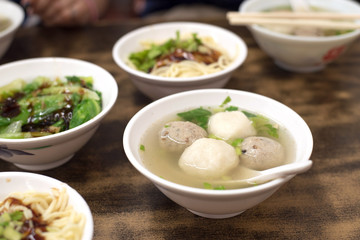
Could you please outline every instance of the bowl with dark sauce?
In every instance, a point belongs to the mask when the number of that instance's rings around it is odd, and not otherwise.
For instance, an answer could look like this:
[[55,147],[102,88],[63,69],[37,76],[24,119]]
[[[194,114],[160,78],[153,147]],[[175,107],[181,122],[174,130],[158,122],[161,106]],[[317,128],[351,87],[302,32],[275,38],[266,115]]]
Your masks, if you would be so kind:
[[33,171],[37,171],[55,168],[69,161],[79,149],[83,147],[96,131],[102,120],[112,108],[116,100],[118,91],[115,79],[104,69],[94,64],[80,60],[65,58],[34,58],[5,64],[0,67],[0,72],[2,79],[0,86],[0,158],[6,161],[13,163],[20,168]]
[[73,188],[67,184],[56,179],[40,174],[21,172],[0,172],[0,182],[1,186],[0,193],[0,213],[3,231],[0,232],[0,237],[6,239],[71,239],[92,240],[94,227],[92,214],[88,205],[82,196]]
[[169,23],[152,24],[134,30],[121,37],[115,44],[112,52],[114,61],[122,69],[127,72],[136,87],[145,95],[154,100],[171,94],[188,90],[207,88],[220,88],[225,86],[231,78],[233,72],[241,66],[247,57],[247,46],[241,37],[224,28],[208,24],[189,22],[173,22]]

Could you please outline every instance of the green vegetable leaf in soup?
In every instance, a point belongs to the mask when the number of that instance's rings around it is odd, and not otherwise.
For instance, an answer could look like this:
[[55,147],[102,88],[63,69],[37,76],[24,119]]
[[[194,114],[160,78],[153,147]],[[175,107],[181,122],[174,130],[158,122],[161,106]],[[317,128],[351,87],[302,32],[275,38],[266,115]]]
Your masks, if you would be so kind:
[[182,118],[186,121],[189,121],[194,123],[205,129],[207,129],[207,125],[209,120],[210,115],[211,117],[211,112],[201,107],[200,108],[194,109],[186,112],[178,113],[177,115]]

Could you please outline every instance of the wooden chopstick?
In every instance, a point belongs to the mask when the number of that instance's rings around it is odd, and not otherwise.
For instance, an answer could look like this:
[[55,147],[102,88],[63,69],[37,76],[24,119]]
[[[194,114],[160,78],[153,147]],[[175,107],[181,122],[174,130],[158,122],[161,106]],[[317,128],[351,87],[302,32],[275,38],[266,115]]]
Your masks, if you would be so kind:
[[271,12],[242,13],[240,12],[228,12],[227,17],[231,25],[238,25],[261,24],[267,24],[289,26],[305,26],[322,28],[341,29],[356,29],[360,28],[360,24],[355,22],[345,21],[339,21],[342,20],[351,20],[360,19],[360,14],[329,13],[309,12],[296,12],[298,13],[290,12],[289,13],[283,12],[279,13]]
[[227,17],[230,18],[256,17],[269,18],[274,18],[307,19],[320,19],[327,20],[331,19],[338,20],[351,20],[360,19],[360,14],[341,13],[335,12],[280,12],[241,12],[231,11],[227,13]]

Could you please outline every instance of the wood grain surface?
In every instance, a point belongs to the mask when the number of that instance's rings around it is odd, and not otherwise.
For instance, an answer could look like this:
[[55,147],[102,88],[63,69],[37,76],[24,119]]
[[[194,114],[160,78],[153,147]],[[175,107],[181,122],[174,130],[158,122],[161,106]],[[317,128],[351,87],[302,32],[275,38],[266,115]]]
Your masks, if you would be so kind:
[[[92,211],[95,225],[94,238],[99,240],[122,239],[327,239],[359,239],[360,233],[360,63],[360,45],[357,41],[344,56],[321,72],[304,74],[291,73],[277,67],[274,63],[258,46],[246,28],[242,27],[232,27],[224,20],[208,21],[208,23],[228,28],[243,38],[249,49],[248,57],[245,62],[233,75],[226,88],[243,90],[258,93],[277,100],[285,104],[302,116],[311,129],[314,140],[314,147],[312,157],[314,164],[311,170],[292,179],[267,200],[236,217],[220,220],[208,219],[196,216],[171,201],[155,188],[153,184],[134,169],[127,159],[122,146],[123,132],[129,119],[139,110],[152,101],[136,89],[125,72],[116,65],[112,58],[112,46],[124,34],[134,29],[150,23],[141,21],[125,21],[81,28],[49,28],[37,27],[20,29],[6,55],[0,60],[0,64],[28,58],[53,56],[76,58],[92,62],[108,70],[117,80],[119,92],[116,104],[93,137],[68,163],[53,170],[38,172],[65,182],[77,190],[86,200]],[[0,160],[0,171],[24,171],[11,164]]]

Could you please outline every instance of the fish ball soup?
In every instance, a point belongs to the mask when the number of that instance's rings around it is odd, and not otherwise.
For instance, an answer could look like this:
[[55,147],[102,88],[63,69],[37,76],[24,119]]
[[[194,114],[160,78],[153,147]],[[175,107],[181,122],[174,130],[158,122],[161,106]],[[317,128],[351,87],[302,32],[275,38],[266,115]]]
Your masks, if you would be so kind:
[[[293,137],[281,125],[266,117],[247,109],[243,109],[230,105],[231,100],[229,96],[220,106],[202,106],[173,113],[152,124],[143,134],[139,147],[140,155],[145,166],[153,173],[160,177],[172,182],[192,187],[210,189],[228,189],[244,187],[243,185],[234,185],[233,180],[247,179],[255,175],[257,171],[271,168],[291,162],[295,154]],[[226,129],[232,129],[236,134],[225,135],[222,133],[231,132]],[[217,116],[224,117],[221,121],[213,121]],[[210,129],[217,129],[216,132]]]

